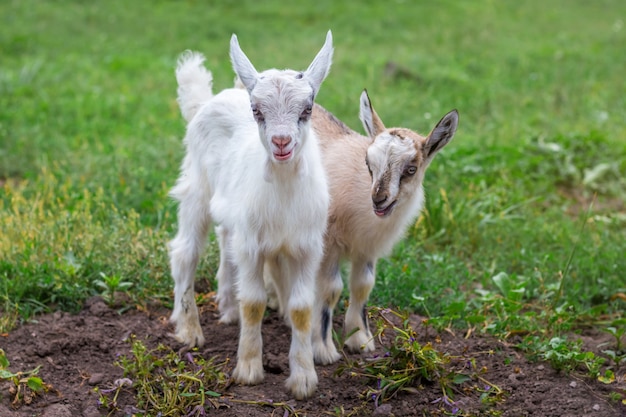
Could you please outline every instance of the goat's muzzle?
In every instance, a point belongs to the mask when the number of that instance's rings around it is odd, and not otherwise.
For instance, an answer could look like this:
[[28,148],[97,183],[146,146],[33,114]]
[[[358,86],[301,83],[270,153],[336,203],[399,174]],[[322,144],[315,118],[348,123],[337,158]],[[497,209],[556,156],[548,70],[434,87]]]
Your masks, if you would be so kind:
[[294,146],[290,146],[292,139],[290,136],[284,135],[275,135],[277,136],[272,136],[271,141],[274,146],[273,154],[277,161],[285,161],[290,159],[293,154]]
[[385,217],[389,215],[391,213],[395,206],[397,202],[397,200],[395,200],[389,204],[386,204],[387,198],[386,198],[378,203],[374,200],[373,209],[376,216],[381,217]]

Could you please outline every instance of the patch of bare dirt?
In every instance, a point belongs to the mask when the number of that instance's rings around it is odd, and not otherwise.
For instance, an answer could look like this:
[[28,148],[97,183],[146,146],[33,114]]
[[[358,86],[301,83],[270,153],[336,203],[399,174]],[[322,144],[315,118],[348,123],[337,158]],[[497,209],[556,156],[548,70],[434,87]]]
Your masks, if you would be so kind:
[[[100,409],[94,387],[109,389],[117,379],[122,378],[122,369],[114,365],[115,359],[130,352],[128,337],[133,333],[151,349],[161,343],[180,348],[169,336],[172,329],[167,322],[168,310],[157,307],[144,311],[134,310],[119,314],[96,297],[87,302],[83,311],[75,315],[59,312],[42,316],[0,338],[0,347],[6,352],[13,372],[29,370],[41,365],[39,375],[51,388],[48,393],[35,397],[30,404],[13,408],[8,382],[0,382],[0,417],[41,416],[45,417],[94,416],[107,415],[107,410]],[[626,405],[609,400],[609,394],[617,388],[625,392],[624,374],[621,382],[608,385],[559,373],[546,364],[529,362],[513,345],[487,337],[473,335],[467,338],[449,333],[438,334],[433,330],[417,324],[421,342],[431,341],[439,351],[462,357],[473,358],[485,379],[505,391],[505,401],[486,407],[475,394],[455,397],[457,408],[466,415],[499,415],[507,417],[537,416],[546,417],[590,416],[595,417],[626,416]],[[277,313],[271,312],[263,321],[265,382],[255,386],[232,385],[223,393],[217,409],[207,409],[207,415],[224,416],[280,416],[289,414],[288,409],[259,403],[287,403],[302,415],[312,416],[352,414],[358,416],[408,416],[443,415],[439,384],[426,384],[413,393],[402,393],[377,407],[362,397],[368,381],[345,374],[334,376],[338,365],[317,367],[320,384],[316,393],[310,400],[297,401],[290,397],[283,386],[288,374],[289,329]],[[205,357],[231,358],[229,373],[234,365],[237,349],[238,327],[217,324],[214,311],[203,311],[202,322],[207,342],[199,353]],[[121,410],[111,415],[143,415],[134,408],[134,392],[129,388],[117,399]],[[594,350],[607,339],[597,332],[584,336],[586,348]],[[244,404],[238,400],[247,400],[252,404]],[[452,414],[451,407],[444,410]],[[376,354],[383,354],[381,347]],[[146,415],[154,415],[147,409]]]
[[583,189],[579,189],[560,185],[557,189],[558,194],[570,202],[566,209],[566,213],[572,217],[576,218],[585,213],[592,207],[594,213],[606,215],[626,214],[626,201],[622,198],[618,196],[612,196],[588,192]]

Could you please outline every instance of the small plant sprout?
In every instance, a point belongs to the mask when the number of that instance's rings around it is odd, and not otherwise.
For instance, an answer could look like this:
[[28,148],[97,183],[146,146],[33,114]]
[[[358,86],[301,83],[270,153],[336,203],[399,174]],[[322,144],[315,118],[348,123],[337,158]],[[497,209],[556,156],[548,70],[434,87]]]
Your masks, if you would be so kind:
[[40,366],[36,367],[34,370],[12,373],[8,368],[10,363],[4,351],[0,348],[0,381],[5,380],[10,381],[12,384],[9,389],[10,394],[13,396],[12,407],[18,407],[24,404],[27,405],[31,403],[35,396],[39,393],[48,391],[50,386],[44,383],[41,378],[37,376]]
[[626,347],[622,341],[623,338],[626,333],[626,322],[622,320],[614,322],[614,326],[610,326],[602,330],[614,337],[614,349],[603,350],[603,353],[609,357],[613,362],[616,368],[618,368],[622,365],[626,364]]
[[[110,410],[117,410],[117,401],[118,397],[124,386],[132,387],[132,381],[127,378],[122,378],[114,381],[112,388],[108,389],[101,389],[98,387],[94,388],[94,391],[99,394],[98,403],[98,407],[103,407]],[[110,394],[113,393],[113,398],[109,398],[108,394]]]
[[[621,320],[615,324],[617,325],[608,327],[604,331],[608,333],[614,337],[615,341],[615,349],[618,351],[623,351],[626,347],[622,342],[622,338],[626,333],[626,320]],[[616,326],[621,325],[621,328]]]
[[96,280],[95,285],[103,290],[101,294],[106,303],[111,306],[115,304],[115,292],[124,292],[128,290],[133,284],[127,281],[124,281],[120,275],[115,274],[109,276],[102,272],[99,273],[102,279]]
[[582,368],[586,368],[586,374],[593,378],[597,378],[600,373],[600,369],[604,363],[605,359],[596,355],[592,352],[582,350],[582,340],[570,341],[563,337],[555,336],[548,341],[540,340],[537,336],[525,342],[533,345],[529,350],[538,352],[539,359],[548,361],[554,369],[568,373],[574,372]]

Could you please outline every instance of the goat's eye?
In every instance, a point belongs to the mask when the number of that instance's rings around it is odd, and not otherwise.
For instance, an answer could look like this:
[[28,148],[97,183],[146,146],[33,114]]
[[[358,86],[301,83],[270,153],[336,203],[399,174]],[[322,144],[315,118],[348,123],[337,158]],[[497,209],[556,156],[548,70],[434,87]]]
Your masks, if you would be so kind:
[[410,176],[414,175],[416,173],[417,169],[417,167],[413,166],[408,166],[405,171],[405,175]]
[[312,112],[312,108],[311,106],[307,106],[302,112],[300,115],[300,121],[307,121],[311,116]]
[[252,105],[251,108],[254,118],[259,122],[260,122],[264,121],[264,116],[262,112],[260,111],[256,105]]

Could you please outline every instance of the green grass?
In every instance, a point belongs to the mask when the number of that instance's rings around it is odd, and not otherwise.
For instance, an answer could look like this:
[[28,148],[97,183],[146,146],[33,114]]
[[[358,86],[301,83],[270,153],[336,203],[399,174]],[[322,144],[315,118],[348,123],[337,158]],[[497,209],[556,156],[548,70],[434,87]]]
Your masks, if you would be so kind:
[[[176,179],[183,152],[184,125],[176,104],[173,71],[178,54],[189,48],[205,53],[217,90],[232,85],[233,74],[228,57],[228,38],[234,32],[257,68],[305,68],[321,46],[327,29],[333,29],[335,53],[332,71],[316,100],[358,131],[358,96],[365,86],[386,125],[406,126],[427,133],[445,112],[457,107],[461,118],[456,138],[435,160],[426,177],[427,208],[389,258],[378,262],[378,282],[370,303],[419,311],[441,325],[470,325],[505,336],[516,331],[545,332],[544,324],[559,323],[554,332],[602,319],[604,323],[623,317],[624,301],[618,295],[626,292],[626,104],[624,2],[612,1],[339,2],[324,0],[286,7],[283,3],[244,1],[215,4],[187,1],[100,2],[13,0],[0,3],[0,261],[0,331],[39,312],[57,309],[76,310],[87,296],[102,293],[103,276],[123,282],[137,303],[153,298],[169,303],[172,286],[165,245],[175,229],[175,206],[166,195]],[[212,285],[219,252],[212,242],[197,275]]]

